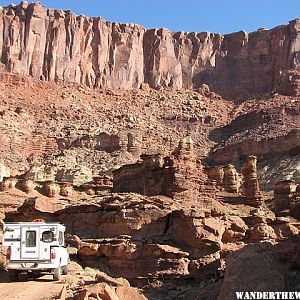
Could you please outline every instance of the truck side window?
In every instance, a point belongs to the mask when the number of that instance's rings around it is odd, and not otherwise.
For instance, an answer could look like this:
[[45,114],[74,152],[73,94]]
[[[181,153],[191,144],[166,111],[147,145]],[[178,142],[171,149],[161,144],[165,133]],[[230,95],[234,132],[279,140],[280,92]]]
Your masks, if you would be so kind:
[[26,247],[36,247],[36,231],[26,231]]
[[59,245],[63,245],[64,241],[64,237],[63,232],[59,231]]
[[46,231],[42,233],[42,240],[43,242],[48,243],[53,242],[54,238],[54,235],[52,231]]

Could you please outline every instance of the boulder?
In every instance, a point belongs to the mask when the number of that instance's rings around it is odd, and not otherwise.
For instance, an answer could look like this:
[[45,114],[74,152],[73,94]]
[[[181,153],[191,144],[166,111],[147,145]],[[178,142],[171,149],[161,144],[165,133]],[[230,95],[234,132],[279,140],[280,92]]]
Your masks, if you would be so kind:
[[256,242],[266,240],[270,240],[278,238],[273,228],[270,226],[264,223],[258,223],[260,224],[256,224],[248,230],[249,235],[249,239],[250,237],[251,241]]
[[193,278],[202,279],[208,278],[212,276],[215,276],[221,268],[222,266],[220,254],[220,252],[216,252],[214,253],[209,255],[203,256],[200,258],[191,260],[188,267],[189,269],[189,273]]
[[116,288],[116,293],[119,298],[119,300],[128,300],[126,299],[135,300],[147,300],[147,298],[136,288],[124,286],[120,286]]
[[130,286],[130,284],[126,279],[122,278],[114,278],[110,276],[103,272],[99,271],[98,271],[95,277],[95,281],[100,282],[104,282],[110,285],[111,286]]
[[273,245],[268,243],[263,243],[261,244],[248,246],[241,250],[234,253],[231,258],[227,259],[225,274],[224,278],[218,298],[218,300],[229,300],[236,299],[236,291],[245,292],[284,291],[288,290],[285,277],[286,276],[285,268],[278,258]]
[[78,249],[80,247],[81,241],[79,237],[75,235],[67,235],[65,239],[66,244],[67,244]]
[[84,300],[89,299],[89,297],[99,298],[103,300],[119,300],[119,298],[116,293],[114,288],[105,283],[96,283],[98,284],[90,285],[86,286],[79,294],[76,299],[79,300]]
[[279,223],[281,224],[276,224],[272,225],[273,228],[275,233],[279,239],[287,239],[299,234],[299,229],[295,226],[289,223]]
[[107,300],[148,300],[138,289],[128,286],[117,286],[116,288],[112,287],[106,283],[96,283],[98,284],[89,285],[85,286],[75,297],[76,300],[87,300],[91,297],[98,299]]
[[222,242],[228,243],[232,243],[243,240],[245,237],[248,227],[244,221],[240,217],[236,216],[229,216],[224,218],[225,224],[225,229],[224,233],[222,237]]

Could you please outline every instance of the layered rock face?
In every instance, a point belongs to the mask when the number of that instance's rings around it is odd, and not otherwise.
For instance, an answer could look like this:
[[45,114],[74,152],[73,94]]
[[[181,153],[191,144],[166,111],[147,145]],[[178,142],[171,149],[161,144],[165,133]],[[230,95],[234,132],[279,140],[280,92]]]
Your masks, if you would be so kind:
[[23,75],[30,75],[45,80],[59,80],[106,88],[139,88],[148,84],[153,88],[168,87],[176,89],[185,88],[200,88],[204,82],[214,90],[226,96],[237,96],[267,92],[286,85],[293,86],[298,79],[294,80],[287,76],[285,70],[297,70],[299,66],[300,36],[300,24],[298,20],[291,21],[289,25],[277,27],[271,30],[261,30],[251,33],[241,32],[225,35],[206,33],[172,33],[166,29],[154,29],[148,30],[138,25],[111,23],[99,18],[91,18],[75,15],[69,11],[46,9],[38,3],[21,2],[18,6],[10,5],[0,11],[0,32],[2,32],[0,42],[0,56],[5,70]]
[[97,267],[113,276],[122,276],[131,280],[140,279],[173,279],[177,278],[192,279],[202,279],[212,276],[216,276],[217,272],[222,269],[223,258],[232,252],[244,247],[248,243],[264,241],[278,241],[285,240],[297,235],[299,230],[286,219],[279,219],[269,210],[256,209],[248,216],[244,210],[241,217],[236,215],[241,208],[219,203],[215,200],[211,199],[205,207],[196,203],[192,205],[185,202],[180,202],[164,196],[149,197],[136,194],[122,194],[110,194],[101,198],[90,198],[88,203],[76,206],[70,206],[63,209],[51,200],[31,199],[27,200],[17,211],[6,214],[5,222],[24,221],[42,218],[48,221],[58,221],[66,225],[68,233],[75,236],[68,238],[68,244],[75,248],[74,255],[85,265]]
[[[49,220],[58,220],[67,226],[69,233],[78,235],[82,239],[72,238],[70,244],[78,249],[77,256],[86,265],[97,266],[109,273],[132,279],[137,278],[175,278],[181,276],[196,278],[204,277],[208,274],[216,272],[220,264],[221,237],[224,231],[224,222],[220,219],[211,216],[210,209],[196,212],[179,205],[171,199],[163,196],[148,197],[134,194],[124,194],[113,196],[109,195],[101,204],[87,204],[79,206],[73,206],[60,210],[54,211],[47,202],[36,199],[26,201],[18,211],[7,215],[6,221],[34,219],[38,216]],[[245,236],[246,227],[240,228],[236,225],[241,236]],[[237,218],[233,220],[226,220],[229,228],[232,222],[237,222]]]

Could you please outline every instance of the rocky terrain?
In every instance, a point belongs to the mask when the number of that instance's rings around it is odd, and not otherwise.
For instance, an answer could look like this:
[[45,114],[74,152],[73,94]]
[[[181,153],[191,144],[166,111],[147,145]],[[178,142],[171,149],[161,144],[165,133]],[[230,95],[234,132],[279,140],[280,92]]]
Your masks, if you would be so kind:
[[[23,2],[0,9],[0,61],[0,219],[6,221],[30,221],[37,218],[62,222],[67,228],[69,250],[72,270],[51,295],[45,284],[45,295],[50,299],[138,299],[189,299],[232,300],[235,291],[299,291],[300,273],[299,241],[300,217],[300,145],[299,141],[300,107],[300,77],[299,73],[300,29],[299,20],[268,30],[261,29],[252,33],[241,32],[225,35],[206,33],[172,33],[165,29],[148,30],[138,25],[111,23],[99,18],[77,16],[70,12],[47,9],[36,3]],[[36,292],[44,286],[38,280],[31,299],[39,299]],[[5,249],[0,248],[0,265],[5,268]]]

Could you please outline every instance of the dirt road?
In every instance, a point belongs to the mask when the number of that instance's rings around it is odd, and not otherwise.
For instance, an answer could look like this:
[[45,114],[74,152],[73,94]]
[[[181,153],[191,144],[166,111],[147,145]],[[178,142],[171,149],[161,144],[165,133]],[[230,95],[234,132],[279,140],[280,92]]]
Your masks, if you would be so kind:
[[37,279],[29,278],[25,275],[21,275],[19,281],[12,283],[8,281],[8,277],[6,273],[1,271],[0,274],[0,299],[3,300],[42,300],[51,299],[51,296],[57,295],[62,289],[64,284],[60,282],[54,282],[51,275],[46,275]]

